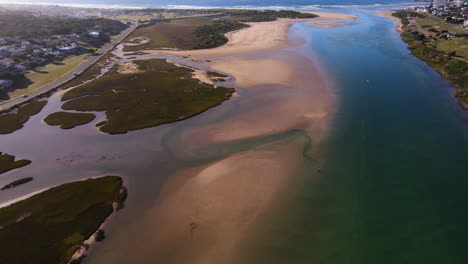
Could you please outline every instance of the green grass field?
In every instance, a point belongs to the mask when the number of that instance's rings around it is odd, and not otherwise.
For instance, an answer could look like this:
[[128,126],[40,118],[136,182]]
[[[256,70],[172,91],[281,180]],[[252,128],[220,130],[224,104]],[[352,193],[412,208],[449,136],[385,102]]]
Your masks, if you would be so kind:
[[93,233],[97,231],[102,222],[114,211],[112,203],[116,202],[122,204],[125,197],[125,193],[122,188],[122,178],[114,176],[104,177],[69,183],[53,188],[11,205],[0,209],[0,241],[4,242],[0,251],[0,263],[16,264],[33,263],[64,264],[68,262],[75,251],[80,247],[81,243],[90,237]]
[[[455,25],[446,23],[438,18],[431,19],[432,16],[427,16],[424,18],[419,18],[416,20],[422,29],[426,31],[425,33],[430,35],[432,37],[426,45],[432,45],[433,42],[434,47],[438,50],[445,52],[445,53],[456,52],[458,58],[463,60],[468,61],[468,40],[464,37],[452,37],[448,39],[437,37],[436,34],[445,30],[459,34],[467,34],[468,31],[462,29]],[[429,30],[435,30],[435,32],[429,32]]]
[[24,124],[28,121],[30,117],[35,115],[40,112],[45,105],[46,105],[47,101],[34,101],[22,106],[15,112],[8,113],[0,115],[0,134],[8,134],[22,128]]
[[88,123],[95,119],[95,115],[91,113],[80,113],[60,112],[56,112],[47,116],[44,120],[48,125],[53,126],[60,126],[60,128],[65,129],[71,129],[77,126],[80,126]]
[[125,133],[129,131],[141,129],[181,120],[191,117],[219,104],[225,100],[229,99],[235,89],[209,85],[192,78],[192,70],[169,63],[162,59],[134,61],[141,72],[129,74],[119,74],[115,67],[102,77],[96,80],[73,89],[65,93],[61,100],[66,101],[61,108],[65,110],[90,111],[106,111],[107,123],[100,127],[101,131],[112,134]]
[[[453,24],[451,24],[436,16],[431,14],[424,14],[428,17],[423,19],[427,21],[425,23],[429,23],[426,25],[433,25],[437,27],[438,25],[440,30],[446,30],[451,31],[458,34],[467,34],[468,32],[468,31],[462,28],[462,26]],[[426,20],[430,20],[433,22],[430,22]]]
[[437,40],[436,45],[437,45],[437,49],[443,51],[447,53],[454,51],[456,52],[456,56],[461,59],[462,59],[466,62],[468,62],[468,39],[458,37],[456,38],[452,38],[448,40]]
[[15,156],[0,152],[0,174],[19,168],[29,165],[32,162],[29,160],[15,160]]
[[423,29],[428,29],[432,27],[438,30],[443,31],[441,30],[446,30],[459,34],[464,34],[468,33],[462,29],[455,26],[439,20],[435,21],[433,19],[429,18],[419,18],[418,17],[417,22]]
[[71,56],[65,59],[61,62],[57,64],[49,64],[43,67],[40,67],[35,70],[30,72],[25,75],[32,83],[27,88],[23,89],[17,89],[8,93],[9,98],[15,98],[22,95],[30,93],[50,83],[67,74],[71,72],[82,63],[85,61],[84,58],[85,55],[81,55],[79,56]]

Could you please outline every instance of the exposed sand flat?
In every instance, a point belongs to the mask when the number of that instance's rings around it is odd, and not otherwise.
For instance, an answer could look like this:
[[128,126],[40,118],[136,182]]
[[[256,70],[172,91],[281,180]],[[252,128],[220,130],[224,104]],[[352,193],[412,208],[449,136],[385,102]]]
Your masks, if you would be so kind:
[[95,263],[152,263],[149,258],[159,263],[172,264],[189,263],[193,264],[220,263],[229,264],[236,253],[236,246],[244,237],[248,228],[252,226],[261,214],[273,201],[276,195],[283,190],[302,161],[302,152],[307,139],[300,135],[258,147],[254,149],[239,153],[204,167],[185,170],[174,176],[164,189],[160,200],[151,211],[136,222],[133,228],[144,226],[149,228],[143,233],[129,229],[129,234],[125,234],[128,244],[140,244],[138,251],[115,252],[101,255],[102,259],[95,259]]
[[206,131],[204,127],[193,129],[189,137],[202,138],[208,136],[214,142],[229,141],[261,136],[267,134],[272,134],[295,128],[301,128],[308,129],[317,139],[322,137],[323,131],[334,97],[330,89],[327,85],[313,62],[297,53],[286,51],[274,51],[255,56],[240,56],[212,62],[209,66],[217,70],[229,73],[237,78],[236,84],[246,88],[259,87],[263,85],[270,85],[275,87],[258,89],[251,92],[249,101],[244,104],[247,109],[248,104],[254,105],[251,111],[242,114],[211,125]]
[[273,85],[282,84],[287,85],[294,75],[293,71],[288,64],[280,60],[269,58],[258,58],[246,56],[239,56],[226,59],[216,60],[211,62],[206,65],[213,69],[230,74],[236,77],[235,85],[242,87],[253,87],[259,85]]
[[333,22],[320,22],[318,23],[307,23],[308,26],[322,28],[330,28],[343,27],[344,25],[343,23]]
[[397,18],[392,15],[396,11],[390,11],[388,12],[384,12],[376,13],[377,16],[379,16],[391,19],[395,21],[397,25],[396,31],[401,32],[403,31],[403,25],[400,19]]
[[193,69],[194,71],[192,77],[193,78],[200,80],[202,82],[210,84],[213,84],[213,81],[207,76],[207,72],[202,70],[197,69]]
[[[91,263],[151,263],[155,261],[168,264],[177,263],[207,264],[216,263],[233,264],[243,239],[248,239],[250,229],[261,223],[260,216],[274,205],[275,198],[286,188],[303,164],[303,154],[308,138],[298,134],[239,152],[207,165],[181,170],[169,179],[164,188],[160,199],[148,213],[119,235],[125,237],[125,243],[139,244],[138,250],[117,252],[104,251]],[[210,122],[202,122],[183,130],[173,141],[166,142],[173,156],[182,160],[197,160],[201,152],[206,156],[220,151],[217,146],[227,143],[279,134],[294,129],[304,129],[310,136],[313,144],[319,144],[326,133],[328,118],[332,108],[334,96],[328,84],[321,75],[313,61],[297,52],[281,49],[288,46],[288,30],[292,19],[281,19],[273,22],[251,23],[252,27],[228,34],[229,41],[226,45],[214,49],[187,51],[144,51],[153,55],[173,54],[180,56],[191,56],[185,61],[205,66],[214,70],[230,74],[235,77],[234,83],[237,87],[246,88],[238,97],[216,109],[217,118]],[[302,21],[313,21],[355,19],[353,15],[318,13],[321,17]],[[194,72],[197,78],[204,80],[204,72]]]
[[287,47],[288,43],[287,39],[289,26],[291,22],[306,21],[344,20],[354,19],[359,18],[355,15],[319,12],[310,12],[320,16],[316,18],[300,19],[280,19],[270,22],[260,22],[248,23],[250,27],[246,28],[226,34],[229,40],[225,45],[217,48],[186,51],[154,50],[146,50],[143,52],[157,55],[164,54],[170,54],[182,56],[192,56],[192,58],[217,57],[235,55],[252,52],[278,49]]

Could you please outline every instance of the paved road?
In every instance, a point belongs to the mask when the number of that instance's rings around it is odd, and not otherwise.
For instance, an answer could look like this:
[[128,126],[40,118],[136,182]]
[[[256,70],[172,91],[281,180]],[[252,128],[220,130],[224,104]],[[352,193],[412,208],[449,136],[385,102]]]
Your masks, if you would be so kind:
[[90,56],[90,59],[84,62],[67,74],[48,84],[28,94],[28,97],[24,98],[23,95],[9,100],[0,104],[0,111],[8,109],[32,99],[33,98],[51,90],[56,88],[61,85],[69,81],[75,77],[75,73],[81,74],[83,72],[88,68],[95,63],[103,56],[114,48],[118,44],[122,41],[136,29],[137,24],[132,25],[118,36],[117,38],[100,49],[99,52],[100,55],[96,56]]
[[410,25],[414,25],[417,29],[420,32],[425,35],[426,38],[429,37],[429,32],[423,29],[419,24],[418,22],[417,24],[417,19],[415,18],[411,18],[411,20],[408,16],[408,19],[410,23]]

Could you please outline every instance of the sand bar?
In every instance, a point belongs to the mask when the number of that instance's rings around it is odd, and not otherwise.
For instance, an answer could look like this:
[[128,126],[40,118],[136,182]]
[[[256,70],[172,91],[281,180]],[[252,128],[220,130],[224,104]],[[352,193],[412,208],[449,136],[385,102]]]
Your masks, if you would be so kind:
[[[286,190],[303,163],[303,153],[309,138],[302,134],[243,150],[201,166],[180,170],[168,180],[158,201],[150,211],[122,233],[116,235],[126,238],[115,240],[131,244],[139,244],[138,250],[104,251],[90,263],[146,263],[150,260],[166,263],[239,263],[234,261],[243,240],[248,238],[250,230],[255,228],[264,212],[275,205],[275,198]],[[148,50],[143,51],[154,55],[170,54],[189,57],[185,61],[229,74],[235,77],[233,84],[248,91],[216,109],[216,114],[222,116],[214,122],[201,123],[184,130],[175,141],[166,143],[174,156],[186,161],[200,154],[200,149],[217,153],[216,145],[250,139],[255,139],[296,129],[302,129],[313,138],[312,144],[319,144],[326,133],[327,123],[334,99],[333,93],[313,61],[297,52],[281,49],[288,47],[288,30],[292,21],[323,21],[355,19],[353,15],[318,13],[321,17],[301,20],[282,19],[271,22],[251,23],[251,27],[228,34],[229,42],[222,47],[211,49],[186,51]],[[117,246],[108,241],[109,248]],[[194,75],[204,75],[202,71]]]
[[334,22],[320,22],[316,23],[307,23],[306,25],[313,27],[324,28],[330,28],[343,27],[344,25],[344,23]]
[[403,30],[403,25],[400,19],[396,17],[393,16],[393,14],[397,11],[387,11],[389,12],[384,12],[376,13],[377,16],[379,16],[391,19],[395,21],[397,25],[396,31],[398,32],[402,32]]
[[316,14],[320,17],[303,19],[287,19],[285,18],[270,22],[257,22],[247,23],[251,27],[232,32],[226,34],[229,40],[226,44],[220,47],[211,49],[192,50],[184,51],[156,50],[144,50],[145,53],[158,55],[159,54],[171,54],[181,56],[191,56],[192,58],[215,57],[229,56],[252,52],[278,49],[288,47],[288,30],[292,22],[311,21],[347,20],[359,18],[355,15],[319,12],[313,12],[311,13]]

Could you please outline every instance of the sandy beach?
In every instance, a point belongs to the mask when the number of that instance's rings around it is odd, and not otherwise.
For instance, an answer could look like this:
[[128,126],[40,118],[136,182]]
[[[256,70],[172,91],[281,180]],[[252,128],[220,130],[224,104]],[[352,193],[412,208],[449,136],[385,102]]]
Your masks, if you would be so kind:
[[[313,61],[297,52],[283,49],[291,46],[288,42],[288,31],[292,21],[324,21],[357,19],[353,15],[318,13],[321,17],[301,20],[282,19],[272,22],[250,23],[251,27],[228,34],[229,42],[220,48],[187,51],[147,50],[143,52],[155,55],[169,55],[186,56],[183,60],[194,66],[201,66],[232,75],[235,79],[230,84],[247,90],[234,100],[239,103],[229,104],[217,110],[226,112],[227,116],[214,123],[201,124],[183,131],[176,141],[167,144],[174,156],[184,160],[198,155],[200,149],[227,143],[235,143],[241,140],[257,139],[300,129],[304,134],[281,139],[240,151],[204,166],[197,166],[180,171],[170,178],[164,187],[160,198],[151,211],[122,235],[136,243],[142,239],[147,242],[136,252],[123,252],[119,254],[101,254],[94,262],[105,261],[115,263],[142,262],[152,258],[164,263],[235,263],[235,256],[243,240],[248,238],[249,230],[259,223],[260,216],[274,206],[275,197],[283,192],[300,169],[303,162],[305,147],[311,137],[314,145],[318,146],[326,134],[328,120],[334,101],[334,96],[328,82]],[[151,226],[143,235],[137,231],[140,226]],[[195,71],[200,80],[208,82],[203,72]]]
[[400,19],[397,18],[392,15],[396,11],[390,11],[388,12],[384,12],[376,13],[377,16],[379,16],[391,19],[395,21],[397,25],[396,31],[398,32],[402,32],[403,30],[403,25]]
[[[356,15],[317,12],[312,12],[320,17],[306,19],[280,19],[270,22],[256,22],[248,23],[250,27],[225,34],[229,40],[226,44],[220,47],[211,49],[190,50],[184,51],[156,50],[144,50],[145,53],[157,55],[160,54],[171,54],[181,56],[189,56],[193,59],[198,59],[208,57],[219,57],[237,55],[247,53],[285,48],[289,46],[287,38],[289,28],[292,22],[311,21],[309,22],[336,20],[343,20],[358,19]],[[121,51],[121,55],[126,54]]]

